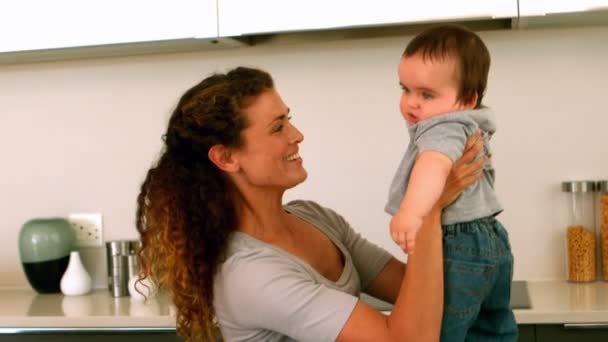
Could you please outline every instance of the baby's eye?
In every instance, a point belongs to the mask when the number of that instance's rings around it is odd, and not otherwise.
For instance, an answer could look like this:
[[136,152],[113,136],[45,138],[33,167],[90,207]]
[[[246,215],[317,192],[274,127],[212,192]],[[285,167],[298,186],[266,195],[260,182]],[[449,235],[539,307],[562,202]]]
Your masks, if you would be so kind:
[[434,98],[433,97],[433,95],[432,94],[427,92],[423,92],[422,95],[423,98],[427,100],[430,99]]
[[403,92],[408,93],[410,92],[409,88],[403,85],[401,85],[401,88]]

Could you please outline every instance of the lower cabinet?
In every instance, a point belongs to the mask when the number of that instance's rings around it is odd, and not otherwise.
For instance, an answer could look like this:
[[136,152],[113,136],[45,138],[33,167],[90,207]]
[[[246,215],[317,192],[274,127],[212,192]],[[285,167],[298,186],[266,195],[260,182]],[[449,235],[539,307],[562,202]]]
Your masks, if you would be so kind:
[[89,342],[102,342],[106,341],[115,342],[181,342],[185,341],[174,333],[126,333],[122,332],[118,333],[90,333],[35,333],[13,334],[0,334],[0,342],[80,342],[84,341]]
[[[121,332],[107,332],[99,333],[91,332],[83,333],[76,332],[72,333],[34,333],[12,334],[0,334],[0,342],[79,342],[83,341],[92,342],[182,342],[185,341],[173,332],[152,332],[148,333],[144,332],[131,333]],[[590,326],[580,325],[546,324],[527,325],[519,325],[519,335],[518,342],[608,342],[608,325],[604,326]],[[223,340],[218,336],[216,340],[218,342]]]
[[603,326],[583,325],[545,324],[540,324],[536,325],[519,325],[519,337],[518,342],[604,342],[608,341],[608,324]]
[[586,326],[582,325],[576,326],[552,325],[536,325],[536,341],[541,342],[604,342],[608,341],[608,324],[602,327]]
[[536,342],[536,338],[535,331],[536,326],[534,325],[520,325],[518,326],[519,330],[519,333],[518,342]]
[[[0,342],[103,342],[185,342],[183,338],[177,336],[174,329],[163,329],[159,331],[152,331],[144,329],[132,331],[108,330],[101,331],[97,330],[88,330],[84,331],[77,328],[72,328],[75,330],[68,330],[50,331],[39,330],[29,328],[25,330],[17,328],[10,333],[0,333]],[[220,331],[217,331],[214,342],[223,342]]]

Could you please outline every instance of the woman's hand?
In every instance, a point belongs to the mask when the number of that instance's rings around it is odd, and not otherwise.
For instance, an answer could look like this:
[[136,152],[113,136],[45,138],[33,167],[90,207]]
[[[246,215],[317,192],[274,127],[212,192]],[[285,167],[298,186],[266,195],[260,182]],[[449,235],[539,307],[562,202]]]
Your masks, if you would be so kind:
[[481,133],[478,129],[467,141],[463,154],[453,165],[450,174],[449,174],[442,194],[437,203],[438,208],[444,208],[448,206],[458,198],[464,189],[475,182],[481,177],[484,164],[488,156],[483,156],[473,161],[483,147],[483,140],[480,139]]

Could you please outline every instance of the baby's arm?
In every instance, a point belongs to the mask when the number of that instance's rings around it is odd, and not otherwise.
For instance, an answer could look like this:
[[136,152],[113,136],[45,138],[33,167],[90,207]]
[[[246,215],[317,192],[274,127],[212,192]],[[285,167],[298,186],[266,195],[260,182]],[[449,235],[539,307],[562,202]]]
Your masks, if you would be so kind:
[[447,178],[453,163],[451,159],[443,153],[435,151],[426,151],[419,154],[413,167],[408,186],[407,191],[398,211],[393,217],[391,221],[391,235],[393,239],[405,252],[409,254],[413,253],[416,233],[420,227],[423,219],[431,210],[439,198],[443,190]]
[[400,211],[404,211],[421,218],[427,215],[440,196],[444,188],[445,182],[453,164],[450,158],[441,152],[431,151],[426,151],[419,155],[413,167],[409,182],[407,191],[400,207]]

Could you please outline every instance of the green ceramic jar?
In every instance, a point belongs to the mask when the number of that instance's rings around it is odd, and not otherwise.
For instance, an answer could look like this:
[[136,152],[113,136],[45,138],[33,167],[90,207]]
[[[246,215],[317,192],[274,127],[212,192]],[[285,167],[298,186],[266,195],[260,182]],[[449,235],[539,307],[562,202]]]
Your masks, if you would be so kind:
[[49,293],[60,292],[60,280],[68,265],[70,253],[74,247],[75,239],[75,234],[69,222],[63,218],[39,218],[30,220],[23,225],[19,234],[19,253],[24,272],[31,286],[39,293]]

